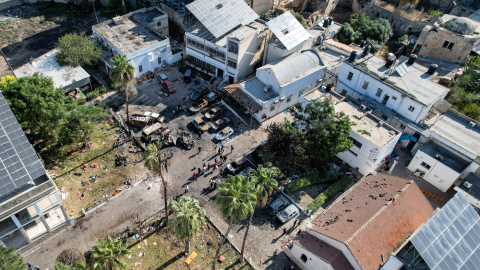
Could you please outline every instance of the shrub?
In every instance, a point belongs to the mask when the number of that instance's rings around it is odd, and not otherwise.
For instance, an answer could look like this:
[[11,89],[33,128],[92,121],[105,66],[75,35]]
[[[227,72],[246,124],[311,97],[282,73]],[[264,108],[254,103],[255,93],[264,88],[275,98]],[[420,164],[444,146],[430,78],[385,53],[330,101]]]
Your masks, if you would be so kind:
[[104,86],[98,89],[100,95],[102,95],[106,93],[107,91],[106,87]]
[[287,191],[290,192],[294,192],[300,189],[313,185],[332,182],[336,180],[338,176],[335,174],[326,173],[328,174],[312,174],[303,176],[297,179],[290,182],[287,186]]
[[84,105],[86,102],[85,98],[80,98],[78,99],[77,100],[77,104],[80,105]]
[[8,83],[16,81],[16,77],[14,76],[5,76],[0,78],[0,89],[4,89]]
[[326,202],[328,198],[326,194],[324,193],[320,193],[307,207],[307,209],[313,212],[317,210]]
[[339,41],[346,44],[351,44],[355,39],[355,32],[349,23],[345,23],[340,29],[337,34],[336,37],[338,40]]
[[352,179],[347,175],[341,175],[335,183],[331,185],[328,189],[318,195],[307,207],[307,209],[311,210],[313,212],[319,209],[324,203],[332,198],[341,191],[349,185],[352,181]]
[[96,91],[92,91],[88,93],[87,94],[86,96],[88,100],[92,100],[96,98],[100,95],[98,90],[94,90]]

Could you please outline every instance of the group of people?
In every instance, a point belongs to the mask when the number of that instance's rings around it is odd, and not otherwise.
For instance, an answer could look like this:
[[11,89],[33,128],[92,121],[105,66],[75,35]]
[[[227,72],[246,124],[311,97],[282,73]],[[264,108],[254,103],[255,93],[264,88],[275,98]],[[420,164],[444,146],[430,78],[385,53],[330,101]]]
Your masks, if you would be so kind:
[[34,269],[31,263],[27,263],[28,270],[40,270],[40,267],[38,266],[37,265]]

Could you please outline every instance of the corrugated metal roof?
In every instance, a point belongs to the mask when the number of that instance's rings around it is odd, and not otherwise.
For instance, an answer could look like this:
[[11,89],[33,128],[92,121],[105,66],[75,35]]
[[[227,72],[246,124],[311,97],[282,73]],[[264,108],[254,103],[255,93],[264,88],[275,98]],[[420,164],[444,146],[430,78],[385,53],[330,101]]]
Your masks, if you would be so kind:
[[29,142],[7,103],[2,93],[0,91],[0,197],[9,193],[14,190],[39,177],[46,173],[32,146]]
[[14,70],[15,77],[23,77],[30,76],[37,72],[42,74],[48,77],[51,77],[53,81],[56,88],[67,88],[64,90],[72,90],[67,87],[75,83],[87,79],[91,76],[80,66],[76,67],[60,66],[56,59],[56,53],[59,52],[55,49]]

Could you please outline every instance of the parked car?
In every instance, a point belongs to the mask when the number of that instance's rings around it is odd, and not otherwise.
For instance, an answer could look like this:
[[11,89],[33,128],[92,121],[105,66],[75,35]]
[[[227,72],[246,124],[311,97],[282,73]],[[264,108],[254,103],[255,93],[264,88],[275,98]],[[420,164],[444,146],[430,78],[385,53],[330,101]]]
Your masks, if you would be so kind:
[[242,170],[239,174],[245,176],[245,177],[253,171],[253,168],[249,166],[248,166]]
[[214,107],[210,109],[205,115],[206,118],[209,119],[213,119],[218,117],[223,111],[223,109],[219,107]]
[[298,209],[295,205],[292,204],[290,205],[279,213],[277,215],[276,219],[282,224],[287,222],[298,215],[299,214],[299,210]]
[[195,127],[202,132],[206,131],[208,130],[208,126],[200,117],[196,117],[192,119],[192,122]]
[[272,203],[269,204],[266,208],[267,213],[273,216],[274,215],[275,215],[280,211],[284,209],[288,204],[289,203],[287,199],[283,196],[279,196],[279,197],[275,199]]
[[225,140],[234,134],[234,132],[232,128],[230,127],[226,127],[218,133],[216,134],[215,139],[220,142]]
[[242,167],[243,169],[243,163],[244,165],[245,161],[243,157],[240,157],[234,161],[228,164],[227,163],[226,169],[227,167],[227,173],[233,174],[233,175],[237,173]]
[[207,95],[209,91],[207,87],[200,87],[200,88],[196,90],[191,94],[190,98],[192,101],[196,101],[203,97]]
[[219,130],[226,126],[231,122],[230,118],[226,117],[219,119],[212,123],[211,124],[211,128],[214,130]]
[[192,71],[191,69],[187,69],[185,73],[184,74],[184,82],[189,83],[191,82],[191,77]]
[[214,92],[210,92],[206,95],[205,99],[209,102],[210,102],[210,103],[215,101],[217,98],[218,97],[216,93]]
[[208,102],[205,100],[203,99],[193,104],[192,107],[189,108],[190,113],[194,114],[197,113],[208,106]]
[[174,86],[170,81],[166,80],[165,79],[162,83],[163,87],[169,92],[167,93],[174,93],[176,92],[176,88]]
[[169,79],[167,77],[164,73],[160,73],[158,76],[159,80],[162,82]]

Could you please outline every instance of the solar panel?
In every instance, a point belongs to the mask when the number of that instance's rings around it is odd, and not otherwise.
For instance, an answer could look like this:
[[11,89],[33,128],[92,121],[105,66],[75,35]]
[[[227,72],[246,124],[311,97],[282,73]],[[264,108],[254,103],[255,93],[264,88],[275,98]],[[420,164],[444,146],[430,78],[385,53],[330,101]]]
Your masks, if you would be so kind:
[[405,64],[405,62],[401,63],[403,64],[398,65],[395,69],[397,72],[401,77],[406,74],[409,70],[409,69]]
[[431,269],[469,269],[473,265],[479,265],[480,261],[480,230],[480,217],[462,194],[457,193],[453,198],[449,200],[445,206],[432,217],[427,222],[412,238],[411,242],[429,267]]
[[45,174],[46,173],[34,150],[30,144],[8,105],[2,93],[0,91],[0,197],[6,194]]
[[295,17],[294,17],[290,11],[288,11],[277,17],[267,22],[266,24],[275,35],[286,48],[288,50],[289,50],[302,43],[306,40],[311,37],[311,36]]
[[185,6],[217,39],[222,36],[239,25],[246,25],[252,22],[259,17],[243,0],[197,0]]

